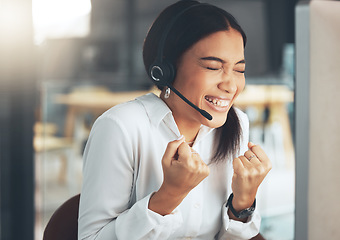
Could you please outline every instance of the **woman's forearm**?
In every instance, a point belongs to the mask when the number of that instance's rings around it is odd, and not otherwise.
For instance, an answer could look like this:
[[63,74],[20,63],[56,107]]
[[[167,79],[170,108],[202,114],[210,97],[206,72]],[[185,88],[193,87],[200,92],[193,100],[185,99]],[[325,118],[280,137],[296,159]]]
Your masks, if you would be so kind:
[[171,194],[162,184],[162,187],[156,192],[151,196],[148,207],[151,210],[161,215],[167,215],[171,213],[183,200],[186,196],[188,194],[181,195]]

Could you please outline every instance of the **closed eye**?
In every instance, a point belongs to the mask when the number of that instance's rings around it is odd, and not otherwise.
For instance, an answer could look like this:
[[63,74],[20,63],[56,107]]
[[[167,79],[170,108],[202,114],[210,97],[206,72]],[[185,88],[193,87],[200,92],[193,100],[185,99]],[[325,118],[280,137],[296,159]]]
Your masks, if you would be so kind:
[[200,65],[209,70],[215,71],[220,70],[223,68],[223,64],[225,63],[222,59],[215,57],[202,57],[204,58],[200,58]]
[[243,74],[245,73],[245,61],[244,59],[236,63],[236,67],[235,71]]
[[220,70],[220,68],[215,68],[209,67],[205,67],[206,69],[216,71],[216,70]]

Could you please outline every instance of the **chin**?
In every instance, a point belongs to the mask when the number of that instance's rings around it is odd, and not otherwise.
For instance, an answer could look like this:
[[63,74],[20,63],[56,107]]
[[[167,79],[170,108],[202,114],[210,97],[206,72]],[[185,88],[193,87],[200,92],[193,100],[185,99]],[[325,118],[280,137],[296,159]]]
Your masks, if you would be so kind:
[[209,121],[210,120],[205,119],[203,124],[209,127],[214,128],[218,128],[224,125],[227,119],[227,115],[223,116],[220,116],[212,115],[213,119]]

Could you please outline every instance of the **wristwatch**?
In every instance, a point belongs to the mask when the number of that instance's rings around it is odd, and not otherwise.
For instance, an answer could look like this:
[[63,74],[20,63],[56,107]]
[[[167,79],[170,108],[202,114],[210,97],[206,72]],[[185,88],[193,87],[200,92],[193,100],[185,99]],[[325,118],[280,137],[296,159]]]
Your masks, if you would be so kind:
[[229,197],[227,203],[227,207],[229,207],[229,208],[235,217],[241,219],[248,217],[252,215],[255,209],[256,205],[256,198],[254,201],[251,207],[245,209],[238,212],[235,210],[232,204],[233,196],[233,192]]

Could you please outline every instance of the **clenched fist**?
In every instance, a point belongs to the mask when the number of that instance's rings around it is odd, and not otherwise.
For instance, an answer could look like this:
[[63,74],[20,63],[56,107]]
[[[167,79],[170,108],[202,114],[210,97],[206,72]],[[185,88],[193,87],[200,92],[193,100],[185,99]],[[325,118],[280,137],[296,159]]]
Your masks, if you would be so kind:
[[180,139],[169,143],[162,159],[162,163],[164,178],[163,186],[167,188],[173,195],[186,195],[195,187],[205,178],[209,175],[209,167],[203,162],[198,153],[192,151],[189,145],[184,141],[184,136]]
[[249,150],[244,153],[244,155],[238,157],[233,160],[233,165],[234,173],[232,181],[232,189],[234,196],[232,204],[236,211],[239,211],[247,208],[251,206],[255,199],[258,187],[259,187],[265,177],[272,168],[271,162],[261,147],[250,142],[249,141],[248,146]]
[[194,152],[191,148],[185,141],[183,135],[180,139],[170,142],[167,147],[162,159],[162,163],[164,179],[162,185],[158,191],[153,194],[149,202],[149,209],[150,209],[162,215],[165,215],[170,213],[176,208],[192,189],[196,187],[200,182],[208,176],[210,171],[208,166],[203,162],[198,153]]

